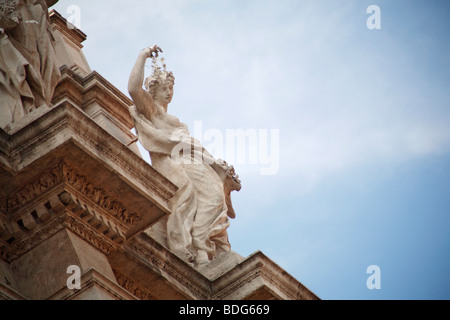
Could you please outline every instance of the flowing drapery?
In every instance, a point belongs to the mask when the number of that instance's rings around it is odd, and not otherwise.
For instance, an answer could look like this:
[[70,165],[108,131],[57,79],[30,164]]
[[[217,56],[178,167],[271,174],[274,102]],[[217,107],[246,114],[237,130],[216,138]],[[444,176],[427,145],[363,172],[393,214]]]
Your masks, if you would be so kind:
[[0,39],[0,127],[4,129],[7,125],[17,121],[26,114],[43,105],[50,106],[54,90],[60,78],[60,73],[54,48],[54,40],[49,19],[47,3],[52,4],[56,1],[32,0],[18,0],[16,8],[20,20],[14,21],[7,17],[2,17],[0,27],[5,30]]
[[[204,161],[197,161],[202,159],[201,155],[196,156],[196,161],[183,161],[174,150],[178,150],[180,146],[192,146],[193,140],[196,146],[200,143],[192,138],[186,126],[182,124],[178,128],[168,129],[157,129],[153,123],[137,112],[134,106],[129,109],[134,120],[138,138],[144,148],[150,152],[152,164],[155,168],[177,186],[178,190],[174,198],[170,201],[171,215],[154,228],[164,228],[167,244],[171,250],[188,260],[190,256],[196,258],[198,263],[214,259],[220,252],[229,251],[230,247],[226,230],[230,224],[227,213],[228,209],[226,203],[222,180],[210,165]],[[202,152],[202,148],[195,148],[197,152]]]

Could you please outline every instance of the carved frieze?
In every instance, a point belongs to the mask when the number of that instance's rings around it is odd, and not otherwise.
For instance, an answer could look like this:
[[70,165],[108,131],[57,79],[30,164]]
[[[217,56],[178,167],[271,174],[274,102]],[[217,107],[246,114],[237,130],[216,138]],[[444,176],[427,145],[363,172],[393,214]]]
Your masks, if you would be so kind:
[[65,223],[68,228],[72,231],[104,253],[109,254],[116,246],[111,242],[106,240],[106,238],[85,224],[74,218],[70,216],[67,216]]
[[6,213],[11,213],[20,208],[28,204],[37,197],[45,192],[50,189],[57,184],[62,181],[62,164],[59,165],[51,169],[46,171],[10,195],[4,198],[0,202],[0,210]]
[[100,207],[105,210],[118,220],[129,225],[139,221],[142,219],[141,213],[131,212],[124,207],[122,203],[112,198],[101,188],[94,185],[88,181],[88,178],[82,175],[74,168],[64,162],[62,167],[64,180],[70,185]]
[[116,200],[111,197],[100,187],[96,186],[90,182],[87,177],[79,173],[79,171],[64,161],[62,161],[55,167],[45,172],[10,195],[4,198],[0,202],[0,210],[6,213],[10,214],[29,203],[37,197],[61,182],[65,182],[104,210],[123,223],[130,225],[134,224],[142,219],[141,214],[134,212],[130,212],[121,202]]
[[123,235],[128,228],[142,219],[142,215],[127,209],[120,201],[112,197],[102,188],[90,182],[88,178],[77,169],[62,159],[55,165],[0,199],[0,210],[6,214],[0,215],[0,258],[7,261],[13,260],[45,240],[63,228],[67,228],[106,254],[117,247],[124,239]]
[[141,300],[157,300],[158,298],[154,295],[147,289],[135,281],[129,278],[116,270],[113,270],[114,273],[116,277],[118,284],[136,297]]

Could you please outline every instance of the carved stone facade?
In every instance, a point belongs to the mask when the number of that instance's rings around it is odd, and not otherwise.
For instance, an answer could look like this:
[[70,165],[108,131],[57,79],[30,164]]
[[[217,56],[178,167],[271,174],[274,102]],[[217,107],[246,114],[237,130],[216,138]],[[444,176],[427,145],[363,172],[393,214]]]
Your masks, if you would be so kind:
[[[246,259],[231,250],[206,266],[196,267],[184,261],[144,231],[171,213],[169,205],[178,188],[141,158],[135,143],[136,138],[130,131],[134,125],[128,110],[133,102],[97,73],[91,70],[82,52],[82,43],[86,37],[80,30],[67,28],[67,22],[54,10],[50,16],[56,43],[56,51],[61,77],[53,97],[52,108],[38,108],[0,133],[0,299],[45,299],[58,300],[116,299],[133,300],[184,299],[193,300],[216,299],[318,299],[313,293],[259,251]],[[69,290],[67,283],[69,266],[78,266],[81,271],[81,285],[79,289]]]

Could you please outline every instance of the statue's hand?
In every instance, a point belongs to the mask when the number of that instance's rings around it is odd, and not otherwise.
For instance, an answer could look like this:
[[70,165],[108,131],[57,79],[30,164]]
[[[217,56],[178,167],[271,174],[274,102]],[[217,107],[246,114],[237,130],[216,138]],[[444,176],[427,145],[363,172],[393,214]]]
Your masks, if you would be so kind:
[[217,165],[226,172],[228,170],[229,166],[227,162],[222,159],[217,159],[216,162]]
[[224,184],[224,189],[229,192],[236,190],[236,191],[240,191],[241,187],[241,181],[239,180],[239,176],[237,175],[233,166],[228,165],[228,163],[221,159],[219,159],[215,161],[217,165],[220,169],[215,171],[221,171],[222,174],[218,174],[220,175]]
[[158,57],[158,56],[161,51],[161,53],[163,52],[161,48],[159,46],[155,45],[152,47],[150,47],[143,49],[142,53],[147,57],[145,58],[154,58]]
[[239,179],[239,175],[237,175],[233,166],[230,166],[227,170],[227,178],[224,183],[224,187],[229,191],[240,191],[241,189],[241,182]]

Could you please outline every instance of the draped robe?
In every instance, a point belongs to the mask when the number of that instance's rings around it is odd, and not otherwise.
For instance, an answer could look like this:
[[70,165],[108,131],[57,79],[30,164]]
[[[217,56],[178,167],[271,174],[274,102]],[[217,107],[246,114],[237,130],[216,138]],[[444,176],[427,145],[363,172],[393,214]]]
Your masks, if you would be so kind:
[[[169,249],[186,259],[197,258],[197,262],[203,263],[213,259],[222,252],[230,251],[230,246],[226,230],[230,224],[228,217],[228,209],[222,180],[210,165],[202,159],[202,148],[193,148],[195,162],[189,155],[187,161],[177,157],[179,152],[173,152],[182,146],[190,148],[194,140],[196,147],[201,143],[191,137],[186,125],[182,124],[172,127],[158,128],[143,115],[138,113],[135,106],[131,106],[130,113],[134,120],[137,133],[139,140],[145,149],[149,151],[153,166],[178,187],[178,191],[170,203],[171,213],[167,219],[158,224],[153,228],[163,228]],[[198,257],[201,251],[207,255],[207,261],[206,256]]]
[[0,38],[0,128],[5,128],[10,124],[20,120],[23,116],[37,108],[45,105],[50,106],[54,90],[60,78],[60,72],[56,60],[56,54],[54,48],[54,40],[48,14],[48,5],[52,5],[57,1],[51,0],[17,0],[17,11],[21,18],[18,24],[7,17],[1,18],[0,27],[6,31]]

